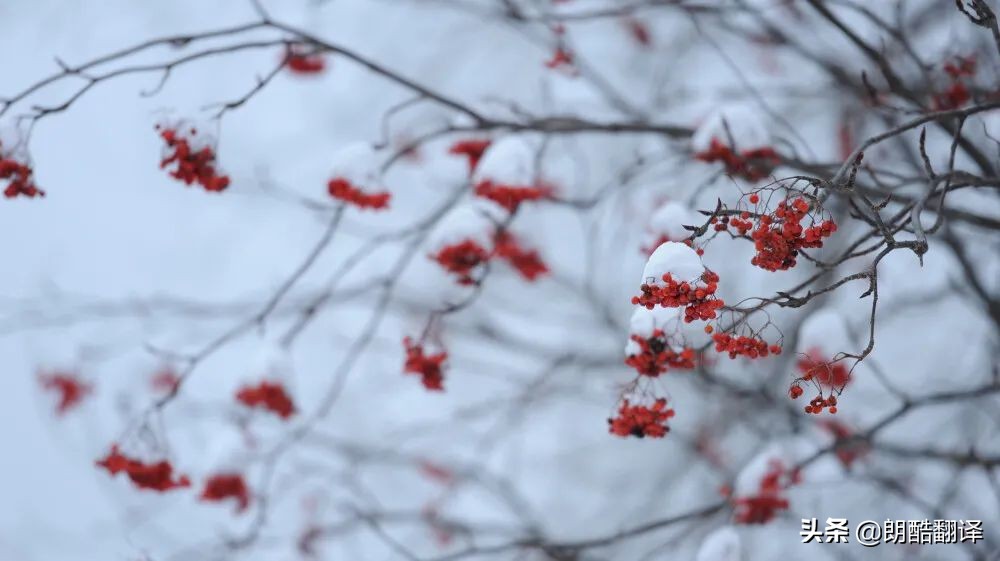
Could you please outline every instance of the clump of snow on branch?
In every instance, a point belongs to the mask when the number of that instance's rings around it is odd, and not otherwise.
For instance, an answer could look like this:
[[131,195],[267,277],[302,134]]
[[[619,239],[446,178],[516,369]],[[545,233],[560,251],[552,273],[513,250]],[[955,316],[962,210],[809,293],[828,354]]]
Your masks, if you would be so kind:
[[[651,309],[641,306],[636,306],[630,320],[629,333],[645,339],[653,337],[656,330],[661,330],[665,332],[671,332],[683,325],[681,310],[676,308],[656,307]],[[625,347],[626,356],[642,353],[642,349],[633,339],[629,338]]]
[[428,244],[432,250],[470,240],[487,249],[492,247],[496,225],[489,213],[477,201],[470,204],[464,204],[453,209],[443,218],[429,237]]
[[330,173],[331,177],[343,178],[358,188],[374,189],[380,186],[381,178],[380,168],[382,164],[383,156],[368,142],[356,142],[347,145],[334,154],[331,162]]
[[529,185],[533,183],[535,178],[535,156],[531,147],[525,139],[515,136],[507,136],[496,141],[487,149],[479,163],[473,176],[473,183],[478,183],[482,181],[489,181],[500,184],[515,185]]
[[704,121],[698,126],[692,138],[691,144],[695,153],[711,149],[713,138],[732,149],[741,151],[764,147],[772,144],[772,138],[768,127],[761,117],[761,110],[742,104],[733,104],[718,109],[706,117]]
[[692,233],[685,229],[685,225],[694,226],[699,222],[699,217],[692,209],[685,205],[676,201],[667,201],[656,209],[649,219],[649,229],[655,237],[653,241],[663,235],[670,241],[680,241],[689,237]]
[[650,255],[644,268],[640,283],[655,285],[663,284],[662,276],[669,273],[676,281],[695,281],[704,273],[705,269],[700,257],[695,250],[682,242],[664,242]]
[[275,378],[285,378],[293,373],[293,364],[292,355],[287,347],[275,341],[261,341],[250,358],[249,371],[262,375]]

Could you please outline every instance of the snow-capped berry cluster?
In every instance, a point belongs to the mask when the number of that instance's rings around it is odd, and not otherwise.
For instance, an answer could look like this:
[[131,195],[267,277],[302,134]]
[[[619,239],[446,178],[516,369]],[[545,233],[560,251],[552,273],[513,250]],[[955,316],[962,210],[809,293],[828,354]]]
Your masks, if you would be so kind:
[[391,198],[391,194],[384,191],[368,194],[352,184],[350,181],[342,177],[337,177],[332,179],[328,183],[328,192],[331,197],[342,201],[358,208],[378,210],[386,209]]
[[540,254],[536,250],[523,247],[517,238],[505,231],[498,231],[494,239],[494,255],[508,263],[527,281],[533,281],[549,272],[548,268],[541,258]]
[[672,308],[685,307],[685,320],[689,322],[695,319],[713,319],[716,315],[716,310],[725,304],[714,296],[718,286],[719,275],[705,268],[697,251],[685,243],[667,242],[660,245],[649,257],[643,271],[643,282],[640,288],[641,294],[632,298],[633,305],[640,305],[650,310],[657,306]]
[[[539,179],[536,175],[535,155],[530,144],[526,140],[516,136],[508,136],[491,143],[485,148],[481,157],[477,159],[472,179],[475,195],[484,199],[492,201],[509,214],[513,214],[523,202],[548,199],[554,194],[554,187]],[[462,147],[473,155],[478,146],[474,144]]]
[[[831,236],[837,229],[836,223],[829,219],[804,227],[801,223],[810,213],[810,204],[802,197],[793,197],[780,202],[773,212],[756,216],[757,223],[751,235],[756,252],[750,263],[768,271],[788,270],[795,266],[800,249],[822,247],[824,238]],[[729,220],[728,224],[733,225],[742,236],[750,229],[751,223],[743,217],[750,217],[749,213],[742,213],[740,218]]]
[[27,164],[20,160],[11,152],[5,151],[2,143],[0,143],[0,182],[4,181],[8,184],[3,189],[4,197],[11,198],[22,196],[29,198],[44,197],[45,192],[38,188],[33,179],[33,169]]
[[388,208],[391,197],[390,193],[377,187],[380,182],[379,156],[375,149],[369,144],[358,142],[347,146],[335,155],[331,173],[332,177],[327,184],[328,195],[338,200],[361,209],[382,210]]
[[481,246],[476,240],[466,239],[460,242],[441,247],[437,252],[432,254],[431,258],[447,271],[457,276],[457,282],[462,285],[471,285],[476,283],[473,273],[490,259],[491,251]]
[[726,333],[718,333],[713,336],[716,351],[722,353],[727,353],[731,359],[741,356],[752,359],[767,357],[772,354],[777,355],[781,353],[781,346],[776,344],[769,344],[761,338],[754,336],[745,336],[741,335],[737,336]]
[[799,482],[800,476],[797,470],[786,470],[781,460],[774,459],[769,462],[767,470],[760,480],[758,488],[754,495],[736,496],[731,499],[734,508],[733,521],[737,524],[766,524],[775,518],[778,513],[789,508],[789,500],[782,495],[785,485],[791,485]]
[[187,476],[181,475],[175,478],[174,469],[171,463],[165,460],[148,463],[122,454],[117,445],[113,445],[106,457],[96,462],[98,466],[108,471],[113,476],[121,472],[125,473],[137,488],[161,492],[190,486],[190,481]]
[[38,377],[39,382],[44,389],[55,392],[58,396],[58,402],[56,406],[56,415],[62,415],[77,407],[93,389],[92,385],[84,381],[76,373],[53,371],[55,372],[39,372]]
[[800,373],[802,381],[814,381],[824,388],[843,388],[851,379],[851,374],[844,361],[834,361],[826,360],[822,355],[822,351],[818,348],[811,348],[797,361],[796,366]]
[[[636,306],[630,320],[630,334],[625,349],[625,364],[637,372],[638,376],[629,387],[630,392],[635,391],[642,380],[646,383],[672,369],[695,369],[697,356],[695,350],[684,342],[680,329],[684,322],[714,318],[723,302],[715,297],[719,276],[705,268],[698,253],[687,244],[678,242],[665,242],[655,249],[649,257],[643,271],[644,282],[640,285],[641,294],[632,298],[632,303]],[[616,418],[609,419],[611,434],[663,437],[668,430],[665,422],[674,415],[674,410],[666,408],[666,398],[657,398],[650,406],[634,405],[625,397]]]
[[286,391],[283,385],[277,382],[272,382],[265,380],[255,385],[246,385],[238,390],[235,397],[237,401],[248,407],[269,411],[284,419],[290,418],[296,411],[293,401]]
[[709,163],[721,162],[729,175],[742,177],[746,180],[756,182],[769,176],[773,170],[780,162],[780,157],[772,146],[772,138],[767,125],[762,119],[759,109],[747,104],[734,104],[717,109],[703,121],[696,130],[691,142],[695,159]]
[[666,372],[670,369],[693,369],[695,365],[695,350],[687,346],[678,351],[672,350],[663,329],[656,329],[648,338],[633,333],[629,339],[637,345],[639,351],[628,355],[624,363],[634,369],[641,375],[656,377]]
[[443,365],[448,356],[446,352],[441,352],[433,354],[427,354],[422,344],[416,343],[409,337],[405,337],[403,341],[406,353],[406,357],[403,369],[404,373],[420,375],[423,386],[427,389],[433,391],[443,391]]
[[205,481],[203,489],[198,499],[207,502],[219,502],[230,499],[235,499],[237,513],[245,511],[250,503],[250,491],[241,473],[218,473],[211,476]]
[[700,161],[708,163],[722,162],[728,175],[741,177],[749,181],[756,182],[768,177],[781,160],[780,156],[773,148],[768,146],[739,151],[735,150],[717,138],[712,138],[708,148],[694,154],[694,158]]
[[189,186],[196,183],[209,192],[219,192],[224,190],[230,185],[230,177],[218,173],[215,149],[205,136],[199,136],[197,128],[181,124],[174,126],[158,124],[154,126],[167,146],[167,150],[160,163],[162,170],[172,166],[169,175]]
[[[693,243],[689,238],[692,234],[684,227],[694,225],[700,222],[700,217],[688,207],[676,201],[666,201],[655,210],[649,219],[647,241],[640,249],[645,255],[649,255],[662,244],[670,241],[681,242],[694,248]],[[704,253],[701,249],[695,248],[696,252],[699,256]]]
[[487,263],[496,258],[508,263],[527,281],[533,281],[550,272],[538,251],[525,246],[507,227],[521,203],[549,197],[553,189],[535,180],[533,154],[528,143],[517,136],[507,136],[496,141],[480,140],[467,140],[454,143],[448,152],[468,158],[475,198],[453,210],[441,223],[431,244],[435,249],[429,254],[444,270],[456,276],[459,285],[474,285],[482,279],[479,273]]
[[650,406],[640,405],[631,405],[627,399],[622,402],[616,417],[608,419],[610,433],[623,437],[634,436],[640,438],[647,437],[662,438],[670,429],[666,422],[675,415],[674,410],[667,407],[667,399],[658,397]]
[[546,185],[508,185],[495,183],[489,180],[483,180],[476,184],[475,191],[476,195],[493,201],[511,213],[515,212],[521,203],[528,201],[535,201],[552,197],[553,187]]
[[493,141],[486,139],[468,139],[455,142],[449,147],[448,154],[463,156],[467,158],[470,175],[474,172],[479,162]]
[[944,90],[932,96],[931,105],[935,111],[949,110],[959,108],[966,104],[972,97],[966,80],[975,76],[976,70],[976,59],[974,55],[965,57],[959,56],[943,65],[943,70],[949,77],[949,84]]
[[[538,251],[525,246],[518,237],[508,230],[501,228],[486,210],[500,210],[491,203],[484,203],[476,200],[475,204],[456,208],[442,222],[430,245],[435,248],[428,256],[447,272],[455,276],[458,284],[467,286],[477,284],[481,279],[485,265],[495,259],[505,262],[515,269],[524,280],[532,282],[550,272]],[[478,208],[488,204],[488,209]]]
[[326,62],[324,57],[321,53],[309,51],[303,47],[298,45],[290,45],[287,49],[285,55],[285,62],[286,66],[291,73],[299,75],[313,75],[321,73],[326,69]]
[[714,319],[717,315],[717,310],[724,305],[724,301],[715,296],[719,281],[719,277],[716,273],[706,270],[694,284],[687,281],[676,281],[670,273],[665,274],[661,277],[662,283],[643,283],[640,287],[640,294],[632,298],[632,303],[651,309],[656,306],[672,308],[684,307],[684,321],[689,323],[698,320]]

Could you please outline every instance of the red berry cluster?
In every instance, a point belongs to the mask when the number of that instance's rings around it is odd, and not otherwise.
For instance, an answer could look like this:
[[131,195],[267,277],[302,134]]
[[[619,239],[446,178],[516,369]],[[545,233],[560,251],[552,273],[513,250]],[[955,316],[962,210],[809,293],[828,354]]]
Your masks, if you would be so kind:
[[[769,271],[787,270],[795,266],[799,250],[806,248],[818,248],[823,246],[823,239],[832,235],[838,228],[832,220],[825,220],[810,227],[802,227],[801,222],[809,214],[810,205],[803,197],[783,200],[771,214],[759,217],[757,226],[751,236],[755,244],[756,254],[751,260],[751,264]],[[745,224],[741,223],[739,227],[743,234]]]
[[953,60],[944,64],[943,69],[950,79],[948,87],[943,91],[932,96],[932,108],[937,111],[956,109],[966,104],[971,98],[971,94],[964,79],[974,77],[976,70],[976,60],[974,56],[957,57]]
[[236,512],[243,512],[248,508],[250,501],[250,491],[242,475],[238,473],[221,473],[210,476],[206,481],[199,499],[206,502],[220,502],[229,499],[236,499]]
[[312,75],[320,73],[325,70],[326,64],[324,57],[318,53],[308,53],[297,47],[290,46],[287,50],[285,55],[286,59],[286,65],[290,72],[300,75]]
[[403,341],[406,351],[406,358],[403,369],[405,373],[417,374],[421,376],[421,381],[425,388],[432,391],[443,391],[443,377],[442,367],[448,356],[446,352],[442,352],[434,354],[425,354],[425,350],[421,344],[413,342],[411,338],[405,337]]
[[464,156],[467,157],[470,173],[475,169],[484,154],[491,144],[491,141],[487,139],[469,139],[456,142],[448,149],[449,154]]
[[537,251],[523,246],[517,238],[508,232],[500,230],[494,234],[493,249],[487,249],[474,240],[470,239],[443,247],[430,257],[441,265],[447,271],[458,276],[458,284],[471,285],[477,282],[473,275],[475,270],[495,257],[502,259],[510,265],[527,281],[531,282],[549,273],[549,269]]
[[718,232],[726,231],[730,227],[735,228],[739,236],[745,236],[753,227],[753,223],[751,220],[751,213],[747,211],[742,211],[738,217],[723,216],[721,219],[717,217],[712,217],[710,223],[714,225],[714,230]]
[[851,380],[851,374],[843,361],[828,361],[823,359],[821,352],[818,348],[811,348],[797,363],[797,368],[801,374],[801,379],[807,381],[815,381],[825,388],[842,388]]
[[447,271],[458,276],[458,283],[464,285],[472,285],[476,282],[472,275],[474,270],[485,263],[490,259],[490,252],[474,240],[468,239],[461,242],[443,247],[437,253],[430,255],[432,259],[441,265]]
[[639,354],[631,354],[625,359],[625,364],[633,368],[641,375],[656,377],[666,372],[671,368],[676,369],[693,369],[695,365],[695,350],[686,346],[679,353],[671,349],[662,329],[656,329],[648,339],[635,334],[631,335],[631,339],[639,346],[640,350]]
[[[191,146],[189,140],[182,132],[172,128],[164,128],[157,124],[156,128],[169,149],[167,155],[161,160],[160,167],[164,169],[173,164],[175,168],[170,172],[170,176],[189,185],[197,183],[210,192],[219,192],[224,190],[231,184],[228,176],[218,174],[216,167],[216,153],[209,145],[195,151]],[[197,129],[191,128],[190,135],[197,134]]]
[[355,186],[348,180],[342,177],[338,177],[328,181],[328,193],[334,198],[362,209],[382,210],[388,208],[388,204],[391,198],[391,194],[387,192],[383,191],[370,194],[366,193],[359,188]]
[[967,86],[961,81],[953,81],[946,89],[941,92],[934,94],[932,100],[932,108],[936,111],[941,111],[957,109],[963,106],[971,99],[971,95]]
[[774,519],[779,512],[789,508],[789,502],[787,498],[782,496],[782,480],[786,479],[790,483],[798,483],[799,475],[797,471],[786,473],[784,466],[779,460],[773,460],[770,464],[769,469],[761,479],[757,495],[745,497],[737,497],[732,500],[734,507],[734,524],[765,524]]
[[550,197],[553,192],[552,187],[546,185],[526,186],[507,185],[495,183],[490,180],[482,180],[475,186],[475,195],[492,200],[504,208],[509,212],[513,213],[522,202],[539,200]]
[[777,355],[781,353],[781,346],[777,344],[770,345],[761,338],[750,336],[735,336],[725,333],[718,333],[712,336],[715,343],[715,351],[727,353],[732,360],[738,356],[744,356],[751,359],[764,358],[772,354]]
[[147,463],[127,456],[121,453],[117,445],[113,445],[108,455],[103,459],[96,461],[97,465],[105,469],[113,476],[123,471],[138,488],[162,492],[177,488],[190,487],[190,481],[188,477],[183,475],[175,479],[171,463],[165,460],[153,463]]
[[632,305],[641,305],[651,310],[657,305],[670,308],[677,307],[684,307],[684,321],[688,323],[698,320],[714,319],[717,315],[717,310],[724,305],[724,301],[715,296],[718,287],[719,277],[716,273],[706,270],[701,276],[700,280],[703,285],[692,285],[686,281],[680,282],[675,281],[669,272],[662,276],[663,285],[645,283],[640,286],[641,294],[632,298]]
[[674,409],[667,408],[667,401],[664,397],[655,400],[651,406],[637,405],[631,405],[628,400],[624,400],[616,417],[608,419],[610,433],[623,437],[634,436],[640,438],[647,436],[655,438],[662,438],[670,430],[667,421],[675,415]]
[[836,396],[831,394],[830,396],[825,398],[820,394],[811,400],[809,405],[804,407],[804,412],[811,414],[820,414],[824,409],[828,409],[831,414],[837,414],[837,400]]
[[494,252],[496,256],[508,262],[527,281],[533,281],[549,272],[549,270],[537,251],[522,247],[517,239],[511,233],[500,231],[495,237],[495,247]]
[[803,395],[804,391],[800,384],[796,382],[790,386],[788,393],[791,399],[797,399]]
[[976,69],[976,55],[970,55],[968,56],[957,56],[951,61],[944,63],[943,68],[944,72],[948,74],[953,79],[958,79],[964,77],[971,77],[975,75]]
[[251,408],[258,408],[270,411],[284,419],[291,417],[296,411],[293,402],[282,384],[275,382],[269,382],[265,380],[254,386],[245,386],[238,390],[236,397],[237,401]]
[[92,386],[81,380],[76,374],[59,372],[39,373],[38,378],[43,388],[58,393],[59,399],[56,409],[56,413],[61,416],[79,405],[82,401],[92,390]]
[[772,147],[763,147],[737,152],[716,138],[712,138],[709,149],[693,154],[696,159],[707,163],[722,162],[725,167],[727,174],[742,177],[749,181],[759,181],[767,177],[780,162],[780,156]]
[[33,178],[33,171],[30,166],[21,162],[10,156],[5,156],[2,151],[2,145],[0,145],[0,180],[4,180],[8,182],[4,190],[4,196],[7,198],[13,198],[19,196],[24,196],[28,198],[33,198],[37,196],[44,197],[45,193],[35,185]]

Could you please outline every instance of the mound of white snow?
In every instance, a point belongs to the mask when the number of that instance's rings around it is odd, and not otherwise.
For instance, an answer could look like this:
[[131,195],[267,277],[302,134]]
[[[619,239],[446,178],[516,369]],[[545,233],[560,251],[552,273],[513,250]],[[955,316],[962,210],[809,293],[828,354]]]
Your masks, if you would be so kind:
[[710,114],[697,129],[692,138],[692,149],[697,152],[705,151],[710,147],[712,139],[716,138],[724,144],[740,151],[753,149],[771,145],[772,140],[768,127],[761,117],[760,110],[744,104],[735,104],[723,107]]
[[669,241],[662,244],[650,255],[644,268],[641,283],[662,284],[662,276],[669,272],[676,281],[695,281],[704,273],[705,269],[700,258],[694,249],[683,243]]

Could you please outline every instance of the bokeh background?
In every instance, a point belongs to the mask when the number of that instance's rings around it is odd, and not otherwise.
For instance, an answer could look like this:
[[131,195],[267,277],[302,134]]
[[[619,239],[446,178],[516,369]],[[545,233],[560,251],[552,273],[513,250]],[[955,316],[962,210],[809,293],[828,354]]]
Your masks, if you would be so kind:
[[[654,209],[668,200],[699,210],[736,199],[751,186],[692,159],[686,140],[653,134],[517,134],[539,153],[538,171],[558,188],[561,201],[523,206],[510,228],[540,251],[552,274],[532,284],[499,267],[470,305],[438,322],[434,334],[450,352],[445,393],[430,393],[402,372],[402,336],[421,333],[429,315],[458,294],[412,234],[363,250],[371,238],[391,232],[435,230],[423,222],[467,191],[467,162],[446,152],[455,139],[509,134],[436,136],[391,166],[383,179],[394,200],[385,214],[348,210],[333,242],[268,318],[201,361],[174,402],[136,428],[155,395],[149,378],[258,312],[318,242],[335,207],[325,192],[332,160],[349,143],[388,141],[390,150],[464,117],[426,100],[385,118],[413,93],[336,54],[316,77],[281,73],[245,105],[214,121],[212,104],[238,99],[282,59],[273,47],[212,57],[176,69],[160,89],[157,72],[101,82],[67,109],[35,123],[29,151],[46,199],[0,201],[0,358],[0,561],[88,559],[563,559],[531,547],[469,551],[518,540],[589,541],[718,503],[745,467],[772,455],[792,464],[831,444],[829,431],[785,397],[799,351],[826,344],[832,352],[856,352],[866,346],[870,301],[858,299],[865,283],[851,284],[803,308],[773,314],[788,351],[778,358],[750,363],[721,357],[706,372],[672,373],[660,382],[678,413],[665,440],[620,439],[606,433],[622,386],[632,378],[621,360]],[[657,122],[694,128],[717,108],[734,103],[754,107],[781,149],[809,162],[840,163],[845,125],[856,143],[887,126],[816,63],[779,45],[751,40],[764,17],[796,39],[804,51],[857,73],[872,66],[804,2],[666,2],[622,16],[566,19],[564,37],[578,57],[580,76],[545,67],[556,44],[555,15],[622,8],[616,2],[518,2],[529,21],[510,17],[504,2],[412,0],[266,1],[273,18],[317,35],[494,116],[581,116],[594,121]],[[815,461],[788,494],[792,507],[768,525],[732,527],[729,509],[581,550],[574,559],[693,559],[709,534],[727,526],[740,537],[740,554],[700,559],[775,559],[806,546],[813,559],[994,559],[1000,538],[1000,490],[996,468],[875,452],[846,469],[833,453]],[[897,251],[881,262],[877,349],[856,369],[837,418],[851,426],[869,427],[900,406],[899,392],[916,397],[983,386],[997,375],[998,333],[948,246],[933,240],[922,266],[911,252]],[[150,38],[233,26],[256,18],[251,2],[33,0],[0,3],[0,98],[58,71],[55,57],[74,65]],[[161,494],[140,491],[92,464],[123,436],[163,453],[195,480],[217,470],[242,470],[262,497],[246,514],[198,501],[195,490]],[[878,435],[895,446],[1000,455],[1000,406],[994,394],[917,408]],[[918,547],[798,544],[801,517],[864,519],[982,519],[986,545]],[[977,51],[989,82],[991,37],[951,7],[918,1],[853,4],[900,23],[926,61]],[[182,186],[158,168],[162,147],[153,125],[183,117],[216,136],[220,163],[234,185],[222,195]],[[334,396],[329,413],[272,465],[266,459],[296,425],[245,412],[231,399],[238,386],[266,375],[283,379],[306,417]],[[769,273],[749,266],[750,245],[719,238],[706,248],[704,264],[720,274],[726,301],[772,294],[807,277],[809,270]],[[976,263],[978,282],[996,294],[1000,272],[997,231],[958,224],[953,231]],[[41,368],[74,370],[95,389],[79,407],[60,417],[35,376]],[[328,290],[338,268],[360,250],[364,255],[289,349],[279,339],[311,300]],[[16,115],[66,98],[78,81],[42,90],[7,113],[0,126],[17,131]],[[885,166],[911,170],[915,135],[865,155]],[[955,194],[951,204],[997,220],[1000,203],[990,192]],[[890,41],[861,10],[829,2],[866,39]],[[987,112],[970,120],[965,133],[996,155],[987,136],[996,123]],[[936,165],[945,170],[950,137],[934,129],[927,140]],[[845,222],[832,248],[843,248],[853,232],[845,205],[833,201],[831,210]],[[373,336],[347,371],[343,361],[374,316]],[[130,65],[166,60],[180,51],[163,49],[131,59]],[[377,302],[387,278],[397,283],[383,317]],[[838,268],[838,278],[866,266],[861,259]],[[303,551],[302,538],[317,527],[320,538]],[[635,37],[636,21],[650,34],[649,45]]]

